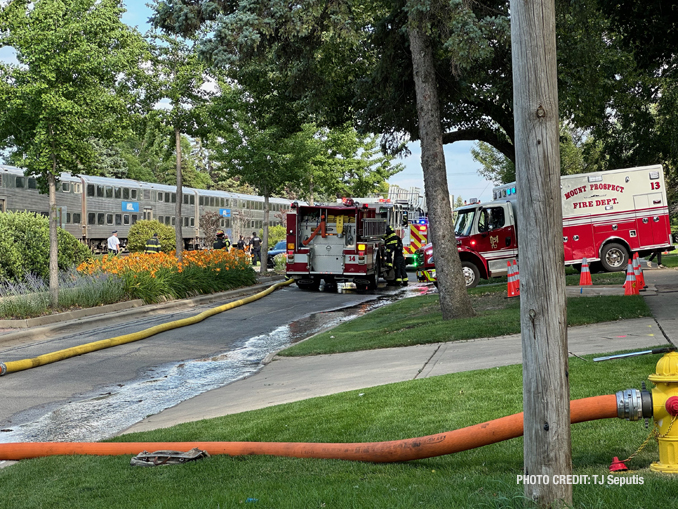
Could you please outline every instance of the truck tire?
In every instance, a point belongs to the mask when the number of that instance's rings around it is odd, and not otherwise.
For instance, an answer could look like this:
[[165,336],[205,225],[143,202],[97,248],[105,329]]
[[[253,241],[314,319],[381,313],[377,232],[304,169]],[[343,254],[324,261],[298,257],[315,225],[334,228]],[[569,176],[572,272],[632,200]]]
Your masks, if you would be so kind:
[[606,272],[613,272],[626,270],[629,258],[628,252],[623,245],[616,243],[609,243],[603,247],[601,254],[601,258],[600,262]]
[[472,262],[464,261],[462,264],[462,270],[466,284],[466,288],[473,288],[477,286],[479,282],[480,278],[480,274],[478,268]]
[[374,267],[374,273],[373,275],[369,277],[369,284],[367,288],[369,290],[375,290],[379,287],[378,286],[379,277],[381,269],[380,264],[378,259]]
[[320,284],[320,280],[314,278],[314,279],[313,283],[303,282],[300,281],[302,280],[297,280],[296,284],[300,290],[317,291],[319,288]]

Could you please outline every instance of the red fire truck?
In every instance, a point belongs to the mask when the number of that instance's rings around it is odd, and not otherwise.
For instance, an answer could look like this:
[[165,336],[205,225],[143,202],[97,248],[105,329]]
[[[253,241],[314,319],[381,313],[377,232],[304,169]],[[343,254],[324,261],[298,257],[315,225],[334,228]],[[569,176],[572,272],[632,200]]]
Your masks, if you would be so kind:
[[[591,269],[611,272],[625,270],[630,256],[636,252],[644,256],[656,251],[673,250],[664,177],[661,165],[634,168],[565,176],[561,177],[564,252],[566,265],[580,266],[584,257],[592,264]],[[492,202],[471,205],[457,209],[455,233],[467,287],[476,287],[479,279],[507,275],[507,261],[518,257],[516,201],[522,198],[514,183],[495,188]],[[432,246],[429,244],[419,252],[423,264],[417,274],[420,281],[436,281]]]
[[286,274],[295,280],[300,289],[317,290],[322,279],[327,285],[344,281],[355,283],[358,289],[376,289],[379,278],[386,276],[385,265],[385,246],[383,238],[387,225],[387,219],[373,205],[356,203],[351,199],[344,199],[343,204],[313,206],[292,204],[292,210],[287,216],[287,257]]

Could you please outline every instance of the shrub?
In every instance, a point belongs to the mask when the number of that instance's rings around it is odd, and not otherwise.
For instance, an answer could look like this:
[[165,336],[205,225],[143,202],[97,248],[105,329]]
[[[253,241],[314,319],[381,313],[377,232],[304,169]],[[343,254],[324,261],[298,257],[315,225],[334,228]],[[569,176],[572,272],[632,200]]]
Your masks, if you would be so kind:
[[158,237],[161,245],[161,252],[168,252],[176,250],[175,228],[165,225],[156,220],[141,220],[131,226],[129,231],[127,249],[131,252],[143,252],[147,241],[152,237],[154,233],[158,233]]
[[[270,248],[277,243],[277,242],[286,238],[286,227],[281,225],[274,226],[269,226],[268,230],[269,238],[268,236],[269,248]],[[263,240],[263,229],[259,229],[259,235]]]
[[[8,212],[0,214],[0,280],[22,281],[27,274],[34,274],[46,279],[49,274],[49,219],[32,212]],[[91,258],[92,254],[88,247],[78,241],[73,235],[58,227],[58,264],[60,270],[66,270]]]

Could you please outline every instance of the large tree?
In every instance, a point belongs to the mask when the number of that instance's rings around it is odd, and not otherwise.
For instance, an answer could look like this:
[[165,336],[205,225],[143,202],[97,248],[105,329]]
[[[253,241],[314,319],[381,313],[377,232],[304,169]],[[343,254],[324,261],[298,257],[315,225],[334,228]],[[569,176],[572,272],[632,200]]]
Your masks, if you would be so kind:
[[151,116],[173,132],[174,143],[176,186],[176,208],[175,213],[176,255],[178,259],[182,260],[183,243],[181,210],[183,198],[182,191],[183,182],[182,169],[182,138],[183,134],[196,135],[204,134],[204,108],[208,95],[205,84],[207,78],[205,65],[195,51],[195,41],[169,36],[159,33],[152,33],[150,37],[151,41],[151,72],[152,80],[148,89],[151,96],[158,101],[166,101],[166,105],[161,104]]
[[0,45],[14,48],[19,65],[0,64],[0,142],[20,153],[28,174],[39,176],[41,190],[49,193],[50,217],[50,293],[52,305],[58,302],[57,219],[56,186],[61,172],[76,172],[81,167],[88,168],[96,159],[96,151],[90,140],[94,138],[113,139],[121,136],[131,116],[131,105],[136,104],[131,93],[134,87],[126,80],[138,71],[144,44],[138,33],[120,21],[124,11],[121,0],[11,0],[0,12]]

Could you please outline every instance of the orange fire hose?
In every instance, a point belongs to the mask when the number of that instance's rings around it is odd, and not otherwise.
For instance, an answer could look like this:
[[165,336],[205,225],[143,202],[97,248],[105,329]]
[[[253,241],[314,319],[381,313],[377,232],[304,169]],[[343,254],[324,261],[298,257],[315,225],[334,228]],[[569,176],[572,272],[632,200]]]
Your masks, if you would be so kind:
[[302,242],[302,243],[305,247],[320,231],[322,239],[326,237],[326,230],[325,215],[321,216],[321,221],[317,228],[315,229],[309,238],[303,241]]
[[[523,432],[523,412],[453,431],[423,437],[385,442],[363,443],[285,443],[263,442],[140,442],[118,443],[71,443],[67,442],[19,443],[0,444],[0,460],[16,460],[56,455],[136,455],[142,451],[171,450],[189,450],[196,447],[212,455],[223,454],[232,456],[251,455],[265,455],[304,458],[336,459],[371,462],[400,462],[434,457],[467,450],[522,436]],[[571,401],[571,423],[617,417],[616,395],[606,395]]]

